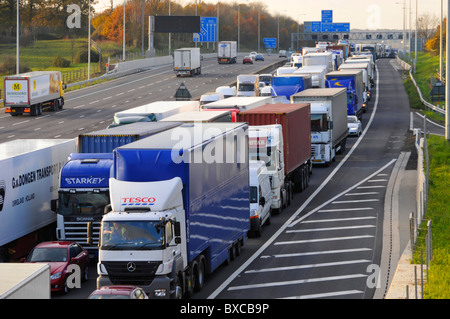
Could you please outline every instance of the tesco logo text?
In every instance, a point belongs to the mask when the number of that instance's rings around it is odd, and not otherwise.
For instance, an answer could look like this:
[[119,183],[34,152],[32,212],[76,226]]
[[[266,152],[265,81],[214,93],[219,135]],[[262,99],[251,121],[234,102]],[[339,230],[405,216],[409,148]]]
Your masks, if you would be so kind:
[[152,197],[125,197],[127,198],[122,198],[122,204],[150,204],[150,205],[155,203],[156,199]]

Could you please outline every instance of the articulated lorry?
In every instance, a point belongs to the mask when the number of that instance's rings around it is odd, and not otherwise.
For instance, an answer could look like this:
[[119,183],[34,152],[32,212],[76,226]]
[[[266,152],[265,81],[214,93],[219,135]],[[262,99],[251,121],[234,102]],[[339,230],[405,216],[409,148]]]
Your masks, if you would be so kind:
[[[156,122],[144,123],[140,122],[110,129],[101,130],[83,134],[78,136],[78,149],[73,151],[68,161],[64,161],[64,165],[60,171],[58,195],[51,203],[52,210],[57,213],[57,223],[56,234],[58,240],[69,240],[78,242],[89,251],[91,257],[97,256],[98,235],[102,216],[106,205],[110,204],[109,191],[109,181],[113,164],[113,150],[120,146],[128,144],[182,124],[181,122]],[[93,242],[90,244],[86,243],[88,222],[93,224]]]
[[200,48],[182,48],[174,50],[173,56],[173,69],[177,77],[183,75],[187,75],[192,76],[201,74],[201,59]]
[[4,97],[5,113],[9,113],[13,116],[28,114],[35,116],[42,114],[43,109],[47,108],[52,111],[56,111],[62,109],[64,104],[64,94],[63,85],[61,81],[61,73],[58,71],[37,71],[4,77]]
[[213,273],[219,266],[232,260],[239,254],[246,241],[250,223],[249,200],[249,167],[247,137],[247,123],[205,123],[197,124],[187,123],[178,127],[118,148],[114,150],[114,178],[110,178],[111,211],[104,215],[102,220],[99,250],[97,287],[114,284],[129,284],[141,286],[151,298],[180,298],[189,296],[203,287],[206,275]]
[[217,56],[218,62],[219,64],[224,63],[230,63],[228,64],[236,63],[237,59],[237,42],[235,41],[220,41],[218,44],[218,51]]
[[348,70],[344,70],[331,72],[326,75],[326,88],[346,88],[347,92],[347,114],[357,116],[360,120],[364,111],[364,96],[363,70],[354,70],[350,69]]
[[269,104],[238,114],[238,121],[249,123],[249,155],[251,160],[260,160],[265,162],[271,178],[271,184],[273,196],[272,201],[272,209],[279,212],[291,202],[294,190],[301,191],[308,186],[312,172],[311,149],[311,128],[310,105],[303,103],[301,104]]
[[329,165],[331,161],[334,161],[336,154],[344,153],[346,146],[346,141],[348,133],[347,114],[347,90],[343,88],[327,88],[323,89],[312,89],[301,92],[292,96],[291,103],[309,103],[311,106],[311,142],[312,164],[324,164]]
[[132,108],[115,113],[112,124],[107,127],[110,128],[137,122],[147,122],[158,121],[164,118],[186,111],[197,111],[200,109],[200,105],[199,101],[157,101],[151,103]]
[[324,52],[320,53],[310,53],[303,55],[303,66],[314,66],[321,65],[326,67],[327,69],[327,73],[335,70],[335,64],[333,60],[333,54],[330,52]]
[[28,254],[35,245],[44,240],[51,240],[55,238],[56,215],[50,209],[51,200],[57,198],[58,182],[58,174],[70,154],[76,151],[76,139],[19,139],[0,144],[0,223],[1,227],[0,236],[0,262],[5,262],[9,260],[16,260]]
[[301,91],[308,89],[312,87],[312,77],[310,74],[294,73],[289,73],[291,74],[286,74],[274,76],[272,80],[272,96],[283,96],[289,100],[292,95]]
[[363,95],[363,110],[365,111],[367,108],[368,101],[370,100],[371,94],[371,87],[370,72],[371,68],[369,63],[356,63],[346,62],[339,67],[339,71],[354,70],[361,70],[363,73],[363,86],[364,90]]

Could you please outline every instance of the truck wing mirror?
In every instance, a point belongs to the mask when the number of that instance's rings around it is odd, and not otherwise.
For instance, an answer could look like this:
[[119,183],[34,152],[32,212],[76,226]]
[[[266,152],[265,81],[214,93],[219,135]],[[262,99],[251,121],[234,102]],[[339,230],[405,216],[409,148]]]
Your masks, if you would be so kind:
[[265,199],[266,198],[262,197],[261,196],[259,204],[262,206],[265,206]]
[[51,201],[51,210],[56,213],[57,212],[58,204],[57,206],[57,201],[58,200],[54,199],[52,200]]
[[111,210],[112,212],[112,209],[111,204],[109,204],[105,206],[104,209],[104,214],[106,214],[110,212]]
[[92,222],[88,222],[87,225],[87,244],[90,246],[92,246],[93,242],[93,224]]
[[181,227],[180,222],[175,222],[174,225],[174,232],[176,237],[182,236],[181,235]]

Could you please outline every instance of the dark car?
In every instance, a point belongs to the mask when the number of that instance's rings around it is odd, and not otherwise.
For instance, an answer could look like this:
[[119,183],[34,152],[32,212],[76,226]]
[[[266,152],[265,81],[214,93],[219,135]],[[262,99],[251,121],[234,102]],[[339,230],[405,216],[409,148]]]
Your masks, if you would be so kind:
[[243,64],[248,64],[246,63],[253,64],[253,58],[252,60],[251,56],[245,56],[243,59]]
[[149,299],[143,289],[137,286],[119,285],[113,286],[104,286],[92,292],[88,298],[89,299]]
[[67,283],[68,276],[72,274],[72,271],[68,272],[68,267],[71,265],[77,265],[81,268],[79,273],[84,281],[87,281],[88,277],[89,254],[87,250],[75,242],[69,241],[53,241],[49,242],[42,242],[35,247],[26,258],[22,259],[23,262],[28,263],[33,263],[37,262],[42,263],[48,263],[51,268],[50,284],[52,292],[60,292],[67,293],[69,290]]
[[264,61],[264,57],[263,54],[257,54],[255,57],[255,61],[259,61],[257,60],[261,61]]

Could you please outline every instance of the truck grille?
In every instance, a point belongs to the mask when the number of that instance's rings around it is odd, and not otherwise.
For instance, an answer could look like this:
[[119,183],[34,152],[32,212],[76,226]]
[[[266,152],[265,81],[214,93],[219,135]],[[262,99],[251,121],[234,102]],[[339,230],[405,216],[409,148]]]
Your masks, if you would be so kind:
[[150,285],[154,278],[157,270],[161,262],[152,262],[148,261],[136,262],[126,262],[120,261],[118,262],[102,262],[108,272],[109,278],[113,284],[120,284],[143,285]]
[[65,240],[74,241],[78,243],[87,249],[98,249],[99,236],[100,226],[100,222],[93,222],[93,246],[88,246],[87,241],[87,222],[79,222],[69,221],[65,220],[64,222]]
[[311,147],[311,154],[314,155],[318,154],[319,152],[319,145],[315,144],[312,144]]

